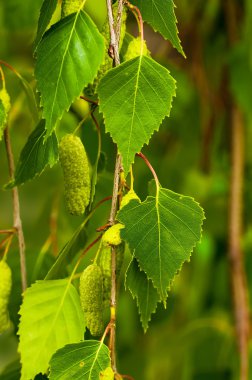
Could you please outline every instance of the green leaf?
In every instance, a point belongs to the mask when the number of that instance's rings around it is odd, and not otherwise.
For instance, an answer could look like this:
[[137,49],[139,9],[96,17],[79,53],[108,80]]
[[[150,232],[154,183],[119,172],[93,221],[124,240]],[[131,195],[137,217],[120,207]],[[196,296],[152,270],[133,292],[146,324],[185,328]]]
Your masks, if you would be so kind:
[[133,259],[130,264],[126,273],[125,285],[131,292],[133,298],[136,299],[140,315],[141,322],[145,332],[146,332],[148,327],[148,323],[151,318],[151,314],[155,312],[157,305],[160,300],[160,297],[156,288],[154,288],[152,281],[148,279],[144,271],[141,271],[139,267],[136,259]]
[[16,168],[14,181],[7,185],[7,188],[23,184],[25,182],[32,179],[43,172],[47,165],[51,167],[57,162],[58,158],[58,144],[56,135],[54,133],[45,140],[44,139],[46,133],[44,120],[42,120],[28,138],[28,139],[22,151]]
[[47,135],[50,135],[55,127],[57,120],[61,118],[64,111],[68,109],[75,98],[79,96],[84,87],[93,81],[104,58],[105,50],[104,39],[91,19],[85,12],[81,11],[70,15],[61,20],[50,28],[38,46],[37,51],[37,62],[35,70],[35,75],[37,79],[37,85],[41,95],[41,101],[43,108],[43,116],[46,120]]
[[94,380],[98,380],[100,372],[106,369],[110,364],[110,355],[108,347],[101,342],[93,340],[86,341],[76,344],[68,345],[56,352],[53,356],[50,362],[50,374],[49,378],[52,380],[67,380],[71,379]]
[[2,139],[3,133],[5,126],[6,120],[7,114],[6,116],[5,108],[1,100],[0,101],[0,142]]
[[37,373],[46,373],[51,356],[60,348],[69,343],[74,343],[83,340],[85,325],[78,293],[74,287],[68,279],[63,280],[45,281],[38,281],[25,291],[23,304],[20,309],[21,318],[19,328],[19,334],[20,338],[19,349],[21,356],[22,369],[21,380],[33,379]]
[[37,33],[34,43],[34,51],[36,51],[36,49],[44,34],[50,22],[57,5],[58,0],[44,0],[41,8],[40,13],[38,24]]
[[118,146],[119,151],[122,156],[125,173],[127,174],[136,153],[140,151],[144,143],[148,143],[150,138],[154,131],[158,129],[165,116],[169,116],[173,96],[175,96],[175,81],[168,70],[147,56],[139,56],[122,64],[108,72],[102,79],[98,87],[98,94],[100,101],[100,109],[104,115],[106,129],[111,135],[113,140]]
[[182,264],[189,259],[194,246],[200,240],[202,223],[204,218],[204,213],[201,207],[190,197],[181,195],[164,188],[158,188],[156,197],[150,196],[143,202],[133,200],[119,211],[118,216],[118,220],[125,225],[125,229],[121,229],[121,237],[127,241],[130,248],[139,263],[141,268],[153,282],[154,286],[158,289],[161,299],[165,302],[167,296],[167,292],[175,276],[181,268]]
[[178,36],[177,21],[174,10],[175,6],[173,0],[132,0],[132,3],[137,6],[140,10],[144,21],[150,24],[154,30],[159,32],[165,39],[169,40],[176,49],[185,57],[185,55]]

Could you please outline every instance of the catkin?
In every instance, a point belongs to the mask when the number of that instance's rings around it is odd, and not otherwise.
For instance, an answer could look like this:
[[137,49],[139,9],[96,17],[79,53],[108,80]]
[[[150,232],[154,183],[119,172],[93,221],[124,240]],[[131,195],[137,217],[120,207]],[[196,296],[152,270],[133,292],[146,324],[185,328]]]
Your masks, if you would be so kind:
[[79,137],[72,134],[68,134],[62,138],[59,147],[59,158],[63,170],[65,191],[65,197],[67,210],[74,215],[82,215],[90,200],[90,191],[91,187],[90,180],[89,165],[87,155],[84,147]]
[[8,304],[11,290],[12,282],[12,277],[11,270],[7,263],[3,260],[1,261],[0,262],[0,334],[7,330],[10,326],[10,322],[8,310]]
[[143,44],[143,49],[142,46],[142,42],[140,37],[136,37],[129,43],[128,48],[125,54],[124,59],[126,61],[130,60],[141,55],[149,55],[149,52],[147,48],[146,42],[144,39]]
[[120,230],[124,228],[124,225],[120,223],[117,223],[111,227],[104,233],[102,237],[102,241],[104,244],[113,245],[117,246],[122,243],[121,237],[120,234]]
[[107,367],[105,370],[100,373],[99,380],[114,380],[114,377],[115,375],[111,367]]
[[61,18],[63,18],[73,13],[77,12],[81,8],[83,1],[84,0],[63,0],[62,3],[61,14]]
[[10,99],[9,95],[5,88],[4,88],[0,90],[0,100],[4,109],[4,117],[0,126],[0,141],[2,138],[4,127],[6,125],[9,111],[10,111],[11,106]]
[[132,200],[134,199],[140,201],[140,199],[137,195],[134,190],[129,190],[129,192],[125,195],[123,197],[120,205],[120,209],[121,209],[125,206]]
[[81,304],[85,317],[87,327],[90,331],[93,336],[98,336],[102,334],[104,326],[103,323],[103,281],[101,268],[95,264],[91,264],[84,270],[80,278],[80,298]]

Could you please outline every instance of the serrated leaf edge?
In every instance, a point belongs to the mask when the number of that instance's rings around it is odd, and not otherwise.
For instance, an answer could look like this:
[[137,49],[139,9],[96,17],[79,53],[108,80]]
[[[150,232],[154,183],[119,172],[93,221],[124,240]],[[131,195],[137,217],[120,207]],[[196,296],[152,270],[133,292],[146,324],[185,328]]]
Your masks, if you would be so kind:
[[[69,290],[71,285],[71,277],[67,279],[56,280],[47,280],[46,282],[60,281],[63,283],[64,280],[66,281],[66,288],[61,298],[60,307],[56,314],[55,315],[50,325],[50,328],[46,336],[43,340],[43,344],[45,344],[49,335],[52,330],[57,319],[60,311],[62,310],[62,306]],[[38,280],[28,288],[26,290],[23,294],[24,297],[27,291],[34,292],[33,286],[37,284],[45,283],[45,281],[46,280]],[[17,334],[20,338],[20,327],[23,317],[22,313],[23,303],[22,303],[18,312],[20,316],[20,320]],[[18,351],[20,354],[20,361],[22,365],[23,363],[22,358],[22,354],[20,348],[20,341],[18,347]],[[50,360],[49,360],[48,365],[49,367],[49,364]],[[41,344],[42,346],[42,341]],[[22,374],[21,377],[22,379]]]
[[[170,291],[175,279],[180,273],[185,262],[190,262],[193,251],[197,244],[200,244],[202,237],[203,227],[203,223],[205,219],[206,219],[204,210],[199,203],[193,197],[185,195],[182,195],[183,199],[184,198],[190,199],[197,204],[201,211],[203,216],[201,221],[200,228],[200,240],[196,241],[189,253],[189,257],[188,259],[183,261],[173,277],[170,281],[168,285],[165,290],[166,290],[166,295],[167,295],[166,299],[163,299],[164,308],[166,308],[166,300],[168,296],[168,292]],[[138,260],[137,257],[133,256],[136,258],[140,270],[145,272],[146,276],[148,280],[152,281],[154,287],[158,292],[162,301],[162,296],[157,286],[155,285],[154,285],[153,281],[144,270]],[[148,202],[148,199],[152,199],[156,200],[156,197],[150,195],[149,194],[143,202],[135,200],[131,200],[131,202],[134,201],[138,201],[136,202],[143,203]],[[129,245],[130,250],[132,250],[129,243],[127,241],[128,247]],[[119,218],[118,220],[121,224],[122,222]],[[165,189],[166,188],[160,187],[161,189]],[[129,205],[127,205],[123,207],[127,207]],[[134,251],[133,249],[133,253],[134,255]]]
[[[151,58],[144,56],[150,60],[152,60],[157,64],[163,68],[167,70],[173,80],[174,84],[174,93],[172,94],[171,101],[170,109],[169,109],[167,114],[165,114],[163,118],[162,118],[158,127],[154,129],[150,136],[148,140],[144,141],[142,145],[141,149],[141,151],[145,144],[147,146],[152,137],[154,133],[158,131],[163,121],[166,117],[169,117],[172,109],[173,104],[173,100],[176,96],[176,91],[177,87],[176,85],[176,81],[170,73],[170,71],[165,67],[159,64],[158,62]],[[105,127],[105,132],[109,134],[114,144],[118,145],[114,138],[113,138],[111,134],[107,129],[106,122],[106,118],[101,105],[99,103],[99,112],[100,110],[103,116]],[[129,60],[122,63],[118,66],[107,71],[105,75],[102,77],[101,81],[108,73],[117,68],[127,64],[134,60],[140,58],[142,62],[142,55],[137,56],[139,57],[135,57]],[[131,162],[127,162],[129,167],[130,167],[131,164],[134,164],[134,158]],[[118,153],[123,157],[122,152],[121,154],[120,150],[118,146]],[[139,65],[138,74],[140,71],[140,63]],[[135,152],[135,154],[139,153],[140,152]],[[97,88],[99,88],[100,82],[98,86]],[[126,171],[125,174],[127,174]]]
[[[140,316],[140,320],[144,331],[144,333],[146,333],[149,327],[149,323],[151,322],[152,315],[155,314],[159,303],[161,302],[161,298],[157,303],[153,310],[152,310],[148,319],[146,322],[146,324],[144,323],[140,309],[139,297],[135,294],[131,288],[126,284],[127,278],[128,270],[134,258],[137,260],[137,264],[140,271],[144,272],[146,274],[142,268],[140,266],[138,261],[134,255],[133,253],[132,255],[132,259],[129,264],[125,274],[125,279],[124,284],[125,290],[129,290],[131,294],[133,299],[136,300],[137,308],[138,308],[138,312]],[[148,280],[150,280],[147,275],[146,276]],[[153,285],[152,279],[151,282]],[[155,289],[157,288],[155,287],[154,287]]]
[[[71,103],[68,108],[67,108],[62,112],[61,116],[58,117],[54,127],[51,129],[50,133],[48,133],[48,129],[46,128],[47,133],[45,135],[44,139],[48,138],[52,134],[55,129],[57,124],[61,121],[63,117],[65,112],[68,112],[71,106],[74,102],[75,100],[79,99],[80,95],[84,92],[83,91],[82,89],[79,94],[75,97]],[[75,20],[74,25],[75,25],[77,18],[78,15],[82,12],[86,14],[90,19],[96,28],[100,35],[104,39],[102,35],[94,22],[87,12],[86,13],[84,9],[82,9],[86,0],[84,0],[82,8],[80,8],[78,12],[74,13],[71,14],[65,17],[65,19],[72,17],[75,13]],[[39,106],[42,110],[42,119],[46,121],[46,126],[47,124],[47,120],[44,116],[44,107],[41,92],[39,89],[38,84],[36,88],[36,94],[37,92],[40,96]],[[52,29],[55,28],[56,25],[62,21],[62,19],[56,23],[54,24],[44,33],[43,38],[48,34],[49,34]],[[92,84],[93,82],[89,81],[85,86],[85,88]],[[41,39],[37,46],[36,51],[39,46],[39,45],[42,40],[43,39]],[[101,63],[98,68],[97,73],[102,65],[102,63]],[[36,78],[37,85],[38,83],[37,79]]]

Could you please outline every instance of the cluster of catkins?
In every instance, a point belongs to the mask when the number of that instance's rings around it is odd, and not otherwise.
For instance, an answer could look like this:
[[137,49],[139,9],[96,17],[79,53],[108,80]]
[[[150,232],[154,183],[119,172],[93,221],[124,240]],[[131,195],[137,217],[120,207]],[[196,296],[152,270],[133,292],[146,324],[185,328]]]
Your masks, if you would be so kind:
[[83,272],[80,278],[80,288],[79,286],[81,304],[85,317],[86,325],[93,336],[98,336],[102,334],[104,327],[103,317],[104,311],[110,304],[111,282],[111,250],[113,246],[116,251],[116,276],[118,277],[120,273],[123,261],[125,244],[120,237],[120,230],[124,226],[120,224],[116,224],[108,229],[103,235],[96,262],[88,266]]
[[10,322],[8,310],[8,306],[11,289],[12,283],[12,275],[10,267],[8,265],[5,260],[1,260],[0,263],[0,334],[9,329],[10,327]]
[[[80,293],[81,304],[85,317],[87,327],[93,336],[99,336],[103,333],[104,327],[104,310],[110,305],[111,287],[112,278],[111,277],[112,270],[111,265],[111,249],[114,248],[116,253],[116,277],[119,277],[124,258],[125,244],[121,239],[120,232],[124,227],[122,224],[118,223],[111,227],[103,234],[102,239],[95,262],[87,267],[83,272],[80,278],[80,285],[79,289]],[[139,199],[133,190],[130,190],[123,198],[121,204],[121,208],[128,204],[131,199]]]
[[[111,227],[103,234],[100,246],[94,263],[88,266],[83,272],[80,278],[80,288],[79,286],[81,304],[85,317],[86,325],[93,336],[99,336],[103,333],[104,325],[104,310],[110,305],[111,287],[111,250],[115,248],[116,256],[116,276],[119,277],[123,261],[125,248],[125,243],[121,240],[120,231],[124,226],[120,222]],[[65,191],[66,206],[69,212],[74,215],[82,215],[90,201],[90,195],[91,185],[88,158],[84,147],[79,137],[72,134],[68,134],[62,138],[59,147],[59,158],[63,170]],[[112,68],[113,62],[107,53],[110,38],[109,25],[106,20],[101,32],[105,39],[106,51],[105,58],[93,83],[88,86],[85,91],[88,95],[92,96],[96,93],[96,89],[99,82],[108,70]],[[138,36],[130,41],[124,57],[124,61],[132,59],[142,54],[145,55],[149,54],[145,41],[144,42]],[[64,0],[62,3],[62,18],[66,17],[71,14],[78,11],[84,0]],[[122,20],[120,44],[119,48],[121,49],[126,30],[126,22],[127,14],[124,9]],[[139,199],[132,189],[123,198],[121,204],[121,208],[125,206],[131,199]],[[113,6],[113,12],[115,19],[117,14],[117,2]]]

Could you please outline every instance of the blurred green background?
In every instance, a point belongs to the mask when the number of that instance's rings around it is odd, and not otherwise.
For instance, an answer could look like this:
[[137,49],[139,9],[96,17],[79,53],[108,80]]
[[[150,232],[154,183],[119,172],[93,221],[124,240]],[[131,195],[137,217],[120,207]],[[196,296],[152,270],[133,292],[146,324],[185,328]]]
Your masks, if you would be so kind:
[[[136,305],[122,283],[118,306],[118,327],[117,332],[118,366],[121,373],[129,374],[137,380],[238,380],[238,354],[236,342],[227,251],[229,213],[228,208],[230,173],[230,100],[235,101],[243,114],[245,122],[245,143],[244,222],[243,245],[249,289],[252,289],[252,190],[252,150],[250,146],[252,139],[252,4],[250,0],[233,0],[237,28],[237,40],[230,45],[227,1],[213,0],[205,2],[198,0],[181,0],[176,2],[176,11],[181,40],[187,57],[186,61],[159,35],[145,25],[145,38],[153,57],[169,69],[177,82],[177,92],[170,118],[164,120],[159,132],[154,134],[149,145],[143,149],[157,172],[162,185],[175,191],[192,196],[203,205],[206,216],[202,240],[193,253],[190,264],[186,263],[171,289],[166,311],[160,304],[145,335],[140,324]],[[29,282],[44,277],[59,251],[70,238],[82,219],[69,217],[64,209],[62,173],[58,165],[20,188],[21,212],[27,249]],[[34,38],[42,0],[0,0],[0,59],[10,63],[34,88],[32,42]],[[8,259],[14,275],[10,311],[14,330],[0,336],[0,380],[19,379],[15,332],[18,324],[18,312],[21,296],[17,242],[13,243]],[[28,100],[20,82],[14,74],[3,66],[7,89],[11,95],[12,107],[10,115],[11,138],[16,162],[28,136],[35,127],[30,113]],[[115,148],[102,126],[102,150],[106,159],[105,168],[100,172],[96,197],[97,201],[111,194]],[[11,192],[2,190],[3,185],[8,182],[8,171],[4,144],[0,143],[0,229],[12,227],[12,203]],[[151,174],[141,160],[136,159],[134,170],[136,191],[143,200],[151,186]],[[58,136],[75,129],[86,109],[77,102],[63,119],[58,129]],[[82,236],[83,242],[94,239],[96,228],[106,223],[110,205],[104,203],[88,227],[87,236]],[[91,121],[87,121],[81,134],[92,163],[95,159],[96,143],[96,133]],[[87,0],[87,9],[100,27],[105,16],[105,0],[95,1]],[[37,260],[50,233],[53,237],[53,245],[42,250],[43,262],[39,268]],[[127,30],[136,36],[137,27],[133,18],[129,15]],[[90,261],[93,252],[89,253],[84,264]]]

